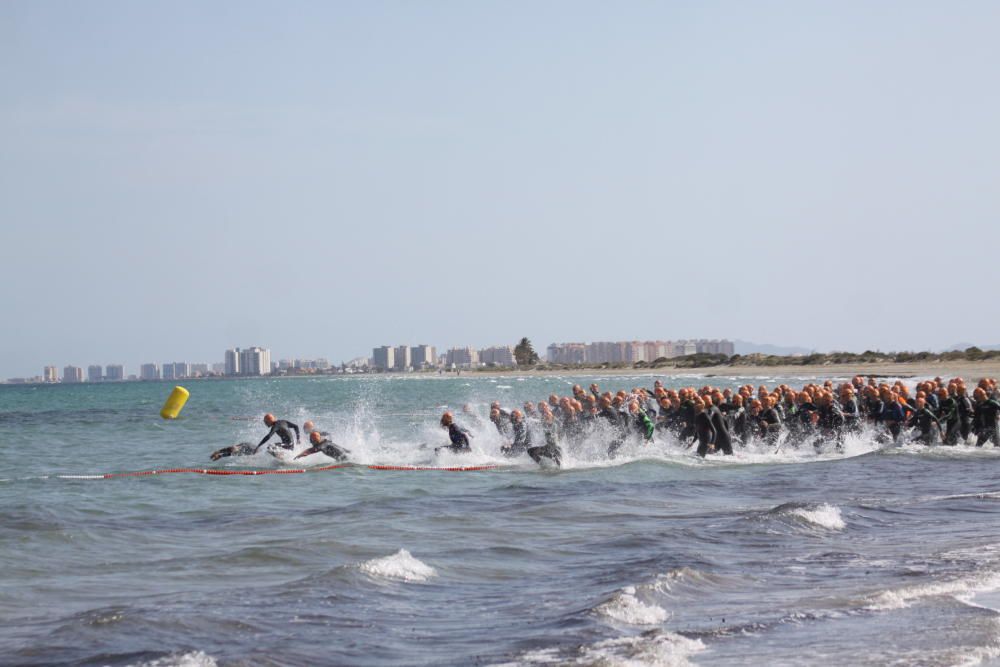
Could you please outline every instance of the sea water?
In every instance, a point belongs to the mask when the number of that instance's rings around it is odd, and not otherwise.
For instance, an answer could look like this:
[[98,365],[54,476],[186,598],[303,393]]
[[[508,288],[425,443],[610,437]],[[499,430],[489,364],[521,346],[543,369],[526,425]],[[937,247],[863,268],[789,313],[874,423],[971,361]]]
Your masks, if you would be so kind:
[[[541,470],[526,457],[510,460],[500,454],[501,439],[486,418],[492,399],[510,408],[595,381],[611,390],[649,387],[658,378],[668,386],[803,383],[813,378],[584,377],[463,376],[342,377],[192,381],[190,401],[178,421],[164,422],[157,415],[171,383],[0,387],[0,664],[19,665],[713,665],[952,665],[999,664],[1000,641],[1000,450],[880,445],[870,432],[849,438],[843,447],[756,446],[704,461],[672,439],[629,444],[611,461],[600,436],[565,450],[563,470]],[[303,474],[244,476],[171,474],[103,479],[66,479],[117,472],[191,467],[234,471],[289,469],[267,453],[212,463],[211,451],[239,441],[259,442],[264,411],[300,423],[310,418],[359,463],[418,467],[501,466],[482,471],[380,470],[358,466]],[[436,422],[446,408],[474,431],[473,454],[434,454],[447,438]],[[333,462],[317,454],[295,463],[313,469]],[[466,402],[480,416],[479,425],[459,413]]]

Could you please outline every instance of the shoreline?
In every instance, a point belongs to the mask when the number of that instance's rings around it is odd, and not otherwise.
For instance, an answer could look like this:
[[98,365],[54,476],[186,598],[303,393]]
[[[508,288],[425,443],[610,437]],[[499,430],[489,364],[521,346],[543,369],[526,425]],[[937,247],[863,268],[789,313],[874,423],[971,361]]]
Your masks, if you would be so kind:
[[401,378],[406,377],[455,378],[554,377],[601,377],[628,376],[673,377],[851,377],[855,375],[904,378],[941,376],[942,378],[963,377],[968,381],[986,377],[1000,377],[1000,358],[980,361],[900,362],[884,362],[849,364],[797,365],[791,364],[773,365],[729,365],[689,368],[668,366],[656,368],[573,368],[540,370],[530,369],[517,369],[463,370],[460,375],[450,371],[442,374],[432,371],[403,373],[395,372],[362,374],[327,374],[280,376],[217,377],[185,378],[174,380],[128,380],[107,382],[55,383],[0,383],[0,387],[85,386],[144,384],[172,384],[208,381],[241,380],[276,380],[342,378]]

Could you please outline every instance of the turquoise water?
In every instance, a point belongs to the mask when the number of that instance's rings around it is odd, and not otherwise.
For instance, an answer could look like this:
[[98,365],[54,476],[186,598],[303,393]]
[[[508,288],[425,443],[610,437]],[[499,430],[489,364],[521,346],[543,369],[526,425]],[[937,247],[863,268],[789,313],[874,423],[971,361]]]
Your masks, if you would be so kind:
[[[929,450],[914,446],[881,450],[869,433],[848,441],[844,454],[750,447],[732,458],[701,461],[673,441],[629,445],[620,459],[608,462],[600,438],[568,450],[563,471],[541,471],[527,459],[506,460],[493,426],[474,427],[473,454],[434,456],[432,448],[446,440],[436,421],[442,411],[471,403],[482,418],[494,398],[508,408],[593,381],[611,389],[651,386],[654,376],[505,378],[408,376],[397,378],[337,378],[190,382],[191,398],[180,420],[165,423],[156,416],[172,385],[156,383],[0,388],[0,563],[0,663],[22,665],[615,664],[995,664],[1000,653],[1000,487],[998,451],[965,447]],[[288,467],[267,454],[212,463],[208,453],[233,442],[260,440],[264,411],[301,423],[311,418],[360,463],[423,466],[502,465],[480,472],[382,471],[359,467],[297,475],[218,477],[184,474],[88,481],[57,477],[180,467],[275,470]],[[662,378],[669,386],[742,384],[746,378]],[[315,455],[308,466],[331,463]]]

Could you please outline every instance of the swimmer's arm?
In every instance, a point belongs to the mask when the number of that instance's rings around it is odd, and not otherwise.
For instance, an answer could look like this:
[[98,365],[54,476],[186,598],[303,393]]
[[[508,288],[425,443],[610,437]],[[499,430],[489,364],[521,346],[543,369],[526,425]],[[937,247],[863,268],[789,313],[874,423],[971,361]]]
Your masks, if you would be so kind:
[[254,449],[254,453],[270,439],[274,434],[277,426],[272,426],[270,430]]
[[312,447],[306,450],[305,450],[298,455],[294,457],[293,461],[318,452],[319,451],[316,447]]
[[288,425],[295,431],[296,443],[298,444],[300,441],[300,431],[298,425],[294,424],[295,423],[288,422]]

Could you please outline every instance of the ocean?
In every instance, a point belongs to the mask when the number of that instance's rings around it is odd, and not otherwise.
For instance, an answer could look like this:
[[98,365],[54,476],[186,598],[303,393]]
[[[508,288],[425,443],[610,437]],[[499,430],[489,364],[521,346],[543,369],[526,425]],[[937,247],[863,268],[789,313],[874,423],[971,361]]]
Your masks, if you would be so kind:
[[[490,400],[509,408],[595,381],[612,391],[664,381],[668,387],[788,383],[797,387],[814,378],[618,376],[463,376],[342,377],[190,381],[191,397],[179,420],[162,421],[157,412],[173,385],[166,383],[0,387],[0,664],[7,665],[768,665],[1000,665],[1000,449],[886,447],[868,433],[848,438],[844,450],[759,446],[703,460],[672,440],[630,445],[612,462],[599,438],[566,450],[562,470],[542,470],[525,457],[511,460],[499,455],[500,437],[486,418]],[[291,467],[266,453],[211,462],[213,449],[263,437],[265,411],[298,423],[311,418],[362,465],[317,471],[333,462],[317,454]],[[471,455],[433,454],[447,439],[437,421],[445,407],[458,413],[466,402],[480,415]],[[303,474],[219,475],[179,473],[103,478],[108,473],[178,469],[269,471],[302,468]],[[466,471],[425,469],[469,466],[499,467]]]

